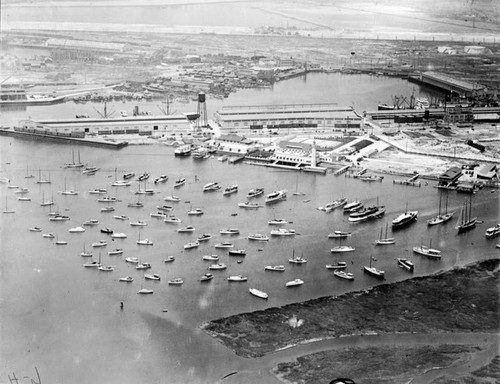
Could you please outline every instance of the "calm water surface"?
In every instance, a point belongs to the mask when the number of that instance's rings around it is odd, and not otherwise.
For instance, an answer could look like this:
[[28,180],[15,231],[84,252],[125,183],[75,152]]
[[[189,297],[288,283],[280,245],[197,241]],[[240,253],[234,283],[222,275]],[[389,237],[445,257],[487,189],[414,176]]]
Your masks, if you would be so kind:
[[[79,149],[81,160],[103,168],[94,176],[86,176],[75,170],[61,168],[63,164],[71,161],[71,146],[38,143],[1,137],[1,176],[9,177],[12,184],[29,188],[30,202],[18,201],[16,193],[5,184],[0,185],[1,202],[17,213],[0,215],[1,223],[1,374],[33,375],[36,365],[44,382],[109,383],[161,382],[178,383],[213,383],[231,371],[243,371],[255,363],[238,357],[201,331],[198,326],[211,319],[369,287],[379,282],[360,271],[373,255],[377,260],[376,266],[386,271],[387,282],[405,279],[410,275],[397,267],[395,257],[410,257],[416,265],[415,276],[423,275],[499,255],[494,240],[485,241],[484,230],[498,221],[498,192],[480,191],[474,198],[474,212],[485,223],[468,233],[457,237],[454,221],[445,225],[428,228],[425,221],[437,212],[440,192],[431,185],[415,188],[393,185],[389,176],[381,183],[367,184],[355,179],[280,171],[242,164],[230,165],[213,158],[201,161],[173,157],[173,148],[154,145],[129,147],[119,151],[83,147]],[[384,219],[356,225],[349,224],[341,211],[325,214],[315,208],[342,196],[387,205]],[[111,182],[126,171],[151,172],[153,178],[161,174],[170,176],[166,184],[146,184],[157,190],[157,195],[140,197],[145,208],[128,208],[127,203],[137,200],[138,182],[127,188],[110,187]],[[305,196],[289,196],[286,201],[256,210],[244,210],[237,207],[249,189],[261,185],[267,193],[279,188],[304,191]],[[91,243],[107,237],[98,230],[105,225],[127,234],[128,239],[111,241],[100,251],[103,264],[116,266],[110,273],[83,268],[80,252],[91,249]],[[407,203],[410,209],[419,209],[419,221],[396,233],[397,245],[376,248],[373,243],[385,223],[404,211]],[[182,198],[172,212],[183,220],[182,225],[194,225],[195,234],[179,234],[176,226],[148,216],[173,192]],[[292,238],[273,238],[268,242],[251,242],[245,237],[252,232],[270,233],[267,220],[280,217],[287,219],[298,234]],[[328,251],[337,242],[326,237],[334,229],[350,230],[354,234],[345,243],[355,246],[356,252],[336,257]],[[216,250],[213,245],[228,238],[217,233],[227,227],[240,228],[241,235],[229,238],[237,248],[247,249],[246,257],[228,256],[227,251]],[[200,260],[203,254],[217,254],[228,267],[227,271],[214,271],[215,278],[210,283],[199,283],[210,263]],[[346,260],[356,278],[353,283],[336,279],[324,266],[338,260]],[[104,205],[87,191],[97,187],[106,187],[111,195],[119,199],[112,214],[99,212]],[[161,281],[145,281],[142,273],[123,260],[129,255],[152,263],[151,273],[160,273]],[[432,241],[432,245],[444,251],[442,261],[434,261],[412,254],[411,247]],[[50,222],[47,215],[49,208],[40,206],[41,201],[53,195],[58,210],[72,217],[68,222]],[[215,180],[226,186],[238,183],[240,191],[228,198],[220,192],[202,193],[202,185]],[[214,237],[196,249],[184,250],[182,245],[203,233],[211,233]],[[36,225],[69,243],[65,246],[56,246],[53,241],[27,229]],[[91,218],[99,219],[100,225],[80,234],[67,232]],[[148,225],[140,229],[113,218],[113,214],[126,214],[133,220],[146,220]],[[466,197],[452,191],[449,196],[449,207],[458,210]],[[269,292],[269,301],[259,300],[248,293],[249,286]],[[250,278],[247,283],[228,283],[226,277],[233,274],[244,274]],[[309,259],[306,265],[289,265],[288,260],[294,253]],[[284,283],[300,277],[306,284],[295,289],[285,289]],[[286,265],[283,273],[264,272],[264,265]],[[63,196],[59,194],[65,185],[80,191],[79,196]],[[169,286],[166,281],[178,275],[186,280],[182,286]],[[174,191],[173,179],[186,176],[188,184]],[[187,210],[201,207],[206,214],[199,217],[187,216]],[[138,237],[154,240],[152,247],[137,246]],[[108,256],[107,251],[119,247],[124,249],[124,256]],[[40,170],[43,179],[50,177],[52,184],[35,185]],[[154,289],[154,295],[143,296],[136,293],[141,287]],[[135,277],[133,284],[121,283],[117,279],[127,275]],[[162,261],[168,255],[175,255],[176,261],[167,264]],[[94,248],[94,259],[98,259],[99,249]],[[33,174],[35,178],[25,179],[26,174]]]

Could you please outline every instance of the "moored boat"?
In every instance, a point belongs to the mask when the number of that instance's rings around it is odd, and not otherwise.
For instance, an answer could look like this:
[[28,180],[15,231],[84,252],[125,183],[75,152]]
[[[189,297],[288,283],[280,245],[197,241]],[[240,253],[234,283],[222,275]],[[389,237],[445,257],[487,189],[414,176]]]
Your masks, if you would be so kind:
[[275,191],[267,195],[265,201],[266,204],[270,204],[275,203],[279,201],[286,200],[287,196],[287,190],[277,190],[279,191]]
[[168,281],[169,286],[170,285],[182,285],[184,282],[185,281],[181,278],[174,278]]
[[270,231],[271,236],[295,236],[296,233],[294,229],[291,229],[281,228],[279,229]]
[[346,238],[351,236],[353,234],[350,232],[338,230],[336,230],[328,234],[328,238]]
[[180,187],[181,186],[185,184],[186,183],[186,179],[184,178],[181,178],[177,179],[174,183],[174,188]]
[[227,196],[237,192],[238,190],[238,185],[232,185],[232,186],[225,188],[223,192],[223,195]]
[[262,206],[255,202],[251,202],[247,201],[246,202],[240,203],[238,203],[238,207],[242,208],[253,209],[259,208],[262,207]]
[[205,273],[200,279],[200,281],[205,282],[205,281],[209,281],[213,279],[213,275],[210,273]]
[[423,245],[419,246],[413,247],[413,252],[427,257],[433,259],[440,259],[441,257],[441,251],[436,249],[431,248]]
[[237,249],[235,250],[229,250],[228,254],[230,255],[228,256],[244,256],[246,255],[246,251],[242,249]]
[[413,222],[416,221],[418,215],[418,211],[408,211],[408,209],[405,209],[407,210],[403,213],[399,215],[394,219],[393,219],[391,223],[393,229],[398,229],[408,225]]
[[302,279],[298,279],[298,278],[293,280],[285,283],[285,287],[292,287],[299,286],[305,283],[304,282]]
[[405,258],[397,258],[398,265],[402,268],[410,272],[413,272],[414,270],[414,263],[409,260]]
[[227,268],[227,265],[223,263],[217,263],[209,266],[209,270],[222,270]]
[[385,272],[382,270],[377,269],[376,267],[372,267],[372,261],[376,260],[371,256],[370,257],[370,265],[368,266],[364,266],[363,268],[364,272],[370,275],[380,279],[385,279]]
[[339,270],[346,269],[347,267],[347,263],[342,261],[341,261],[334,264],[327,264],[326,267],[328,269]]
[[197,241],[192,241],[194,242],[188,242],[188,243],[184,245],[184,249],[190,249],[198,247],[201,244]]
[[354,276],[352,273],[343,271],[341,270],[335,270],[333,274],[338,277],[341,278],[349,280],[354,280]]
[[129,276],[125,276],[127,277],[123,277],[118,280],[121,282],[133,282],[133,277]]
[[268,299],[268,294],[264,292],[254,288],[250,288],[249,290],[250,294],[251,294],[257,297],[264,299]]
[[252,233],[254,234],[249,234],[247,238],[250,240],[259,241],[267,241],[269,240],[269,236],[258,233]]
[[262,195],[264,192],[264,188],[256,187],[258,188],[254,188],[249,191],[246,196],[248,198],[253,198]]
[[499,222],[496,226],[488,228],[485,232],[485,237],[488,239],[490,239],[500,235],[500,224]]
[[249,279],[248,278],[247,276],[239,275],[233,275],[231,276],[230,276],[226,279],[230,282],[245,282]]
[[225,235],[235,235],[240,233],[239,229],[233,228],[227,228],[229,229],[224,229],[219,231],[220,234]]
[[213,246],[216,248],[230,248],[234,247],[234,244],[233,244],[229,242],[220,242],[222,243],[218,243]]
[[168,176],[166,175],[162,175],[154,179],[154,182],[155,184],[160,183],[164,183],[168,180]]
[[277,219],[273,219],[268,221],[268,225],[283,225],[288,224],[288,221],[284,219],[279,218]]
[[281,272],[285,271],[285,267],[282,265],[276,265],[274,266],[266,266],[264,269],[267,271],[276,271]]
[[180,233],[187,232],[194,232],[195,230],[196,229],[192,226],[185,226],[187,227],[182,227],[177,230],[177,232],[182,232]]
[[196,240],[200,242],[201,241],[207,241],[211,239],[212,237],[212,235],[207,233],[205,234],[203,234],[198,237],[197,238]]
[[217,191],[217,190],[221,189],[221,187],[220,183],[216,182],[212,182],[205,184],[203,187],[203,192]]

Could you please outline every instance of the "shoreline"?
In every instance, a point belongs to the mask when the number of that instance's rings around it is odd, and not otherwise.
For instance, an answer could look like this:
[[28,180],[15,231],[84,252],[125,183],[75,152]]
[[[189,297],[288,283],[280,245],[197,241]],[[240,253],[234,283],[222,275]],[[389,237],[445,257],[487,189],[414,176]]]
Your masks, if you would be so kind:
[[[463,267],[389,284],[378,285],[367,290],[351,292],[336,297],[330,296],[249,313],[245,313],[211,321],[199,327],[240,356],[248,358],[260,357],[315,340],[337,339],[350,336],[374,334],[417,333],[434,334],[464,332],[478,333],[488,331],[498,331],[498,309],[492,310],[498,300],[488,303],[491,299],[492,286],[496,284],[499,272],[500,259],[490,259]],[[305,319],[302,326],[286,328],[283,326],[293,317]],[[459,311],[460,315],[455,321],[451,321],[443,314]],[[479,296],[473,298],[466,296],[465,285]],[[453,298],[453,302],[440,302],[440,297]],[[476,311],[479,305],[485,308]],[[476,280],[483,280],[481,286]],[[424,304],[421,296],[427,300]]]

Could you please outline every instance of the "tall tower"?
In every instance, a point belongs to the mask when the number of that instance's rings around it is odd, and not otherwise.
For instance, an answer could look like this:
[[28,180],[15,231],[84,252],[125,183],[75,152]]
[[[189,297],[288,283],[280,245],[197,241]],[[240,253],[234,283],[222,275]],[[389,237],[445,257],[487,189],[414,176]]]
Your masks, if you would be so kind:
[[199,129],[208,126],[207,113],[205,101],[206,99],[205,93],[201,92],[198,95],[198,100],[197,113],[199,117],[196,124],[196,128]]

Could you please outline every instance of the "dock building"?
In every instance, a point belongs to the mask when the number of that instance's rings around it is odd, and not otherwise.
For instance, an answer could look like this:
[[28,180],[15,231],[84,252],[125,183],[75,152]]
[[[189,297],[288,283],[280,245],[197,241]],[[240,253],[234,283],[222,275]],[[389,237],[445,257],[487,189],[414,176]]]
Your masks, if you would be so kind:
[[362,118],[356,114],[352,107],[339,107],[335,104],[288,104],[286,105],[264,105],[242,106],[225,106],[214,114],[214,120],[219,125],[221,132],[237,130],[256,130],[267,129],[277,133],[281,130],[310,130],[315,131],[319,129],[360,129],[362,126]]
[[78,137],[82,138],[86,136],[135,134],[147,136],[152,134],[171,133],[188,133],[193,131],[192,125],[188,116],[184,115],[170,116],[157,116],[142,115],[130,117],[101,119],[85,118],[58,120],[46,120],[42,121],[24,120],[20,122],[20,126],[16,129],[24,132],[58,136]]

